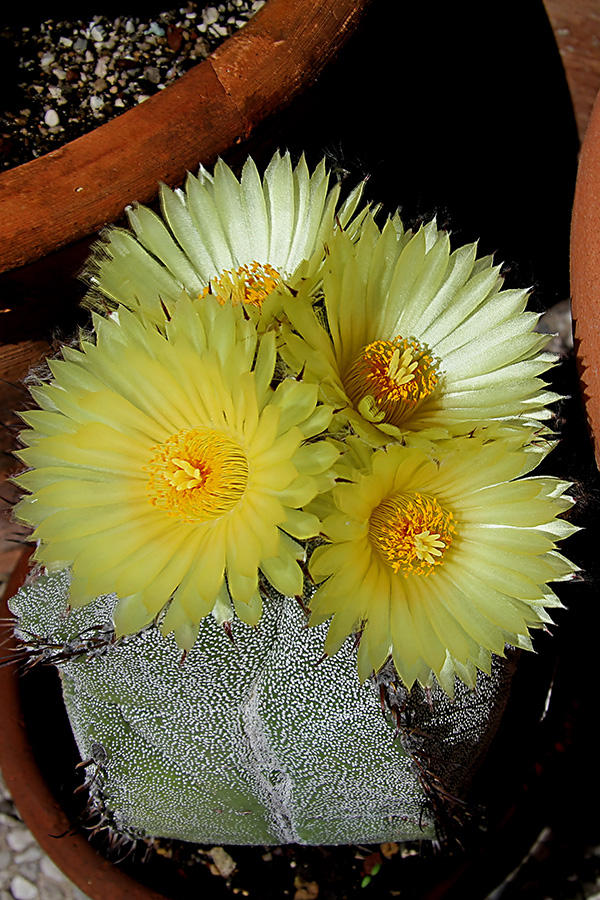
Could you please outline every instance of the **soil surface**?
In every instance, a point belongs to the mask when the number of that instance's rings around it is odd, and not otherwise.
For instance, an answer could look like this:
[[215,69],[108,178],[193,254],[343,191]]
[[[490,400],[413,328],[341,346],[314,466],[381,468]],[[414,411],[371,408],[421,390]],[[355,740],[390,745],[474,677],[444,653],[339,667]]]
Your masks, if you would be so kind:
[[225,39],[243,25],[263,4],[264,0],[228,0],[224,3],[204,7],[194,2],[152,14],[152,4],[141,14],[102,15],[96,14],[81,18],[82,10],[77,11],[77,18],[49,18],[40,23],[5,22],[0,28],[0,89],[3,95],[0,105],[0,171],[29,161],[90,131],[163,89],[205,58]]

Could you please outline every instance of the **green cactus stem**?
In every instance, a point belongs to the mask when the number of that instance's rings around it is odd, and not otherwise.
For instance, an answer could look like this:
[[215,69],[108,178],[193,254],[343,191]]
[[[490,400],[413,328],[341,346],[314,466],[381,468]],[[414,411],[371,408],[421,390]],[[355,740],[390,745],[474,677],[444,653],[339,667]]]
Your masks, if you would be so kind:
[[115,595],[103,596],[85,607],[68,610],[69,572],[65,571],[32,579],[10,602],[18,621],[17,633],[25,643],[63,648],[53,654],[61,675],[65,703],[82,760],[87,761],[90,792],[97,808],[106,809],[117,832],[134,837],[165,837],[202,844],[338,844],[400,841],[435,837],[436,815],[423,773],[423,741],[430,736],[450,789],[460,793],[494,730],[508,693],[509,665],[495,658],[491,677],[480,675],[475,692],[458,683],[454,702],[435,686],[430,693],[418,687],[405,697],[412,711],[412,731],[396,727],[401,721],[399,702],[382,710],[382,699],[401,696],[401,685],[394,686],[392,667],[361,685],[356,672],[356,655],[350,638],[335,657],[321,658],[327,624],[308,630],[304,611],[295,599],[270,594],[258,627],[235,621],[232,636],[210,616],[202,620],[198,639],[184,659],[172,635],[165,639],[156,625],[116,642],[101,638],[110,634]]

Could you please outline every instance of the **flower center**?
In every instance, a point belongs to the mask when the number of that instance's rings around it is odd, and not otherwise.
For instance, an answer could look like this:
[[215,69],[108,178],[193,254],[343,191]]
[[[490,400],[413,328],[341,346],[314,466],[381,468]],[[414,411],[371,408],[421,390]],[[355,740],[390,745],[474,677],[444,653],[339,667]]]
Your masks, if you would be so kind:
[[364,347],[350,368],[345,379],[345,389],[354,406],[365,419],[376,424],[384,422],[397,426],[417,408],[434,390],[439,380],[429,349],[415,340],[398,336],[393,341],[377,340]]
[[248,478],[248,463],[242,448],[230,437],[218,431],[205,428],[197,428],[189,430],[182,430],[168,438],[164,443],[153,448],[157,452],[145,469],[149,474],[147,489],[150,503],[163,509],[170,515],[178,517],[187,522],[206,521],[222,516],[235,506],[244,494]]
[[441,564],[456,531],[453,514],[441,507],[436,499],[416,493],[411,495],[399,494],[385,499],[372,513],[369,523],[369,536],[372,544],[386,563],[392,567],[395,573],[402,572],[405,577],[409,574],[430,574],[434,566]]
[[248,265],[243,265],[234,270],[225,270],[213,278],[199,295],[200,299],[210,294],[215,296],[220,304],[224,305],[227,301],[231,301],[233,305],[250,304],[260,308],[265,299],[281,282],[281,275],[269,264],[260,264],[255,261]]

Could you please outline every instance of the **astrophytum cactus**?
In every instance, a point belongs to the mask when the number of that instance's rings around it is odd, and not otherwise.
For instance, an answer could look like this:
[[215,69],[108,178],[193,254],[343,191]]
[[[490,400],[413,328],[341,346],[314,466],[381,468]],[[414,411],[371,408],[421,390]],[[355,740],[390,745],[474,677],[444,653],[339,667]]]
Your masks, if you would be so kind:
[[202,620],[197,641],[184,658],[172,634],[166,639],[155,625],[117,641],[112,641],[115,595],[103,596],[91,604],[67,611],[69,572],[37,576],[10,601],[20,638],[47,658],[57,655],[65,702],[82,759],[90,762],[87,769],[93,808],[102,811],[114,830],[134,838],[166,837],[203,844],[339,844],[434,838],[438,803],[435,784],[461,795],[498,722],[507,696],[510,664],[495,657],[491,677],[480,673],[476,692],[459,683],[453,702],[436,685],[430,693],[417,685],[409,695],[387,670],[361,684],[356,675],[356,656],[351,637],[333,658],[321,658],[326,625],[306,628],[307,617],[297,600],[271,593],[257,628],[236,621],[231,635],[210,616]]

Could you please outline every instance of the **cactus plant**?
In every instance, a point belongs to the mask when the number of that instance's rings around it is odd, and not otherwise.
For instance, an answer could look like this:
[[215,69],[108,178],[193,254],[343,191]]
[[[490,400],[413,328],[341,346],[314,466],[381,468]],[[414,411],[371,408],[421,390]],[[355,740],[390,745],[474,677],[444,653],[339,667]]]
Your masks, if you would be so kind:
[[451,791],[463,791],[495,729],[508,695],[510,666],[498,659],[490,676],[481,675],[476,694],[461,686],[453,702],[437,687],[429,696],[420,688],[401,696],[411,706],[413,736],[380,708],[380,685],[390,679],[358,682],[352,639],[336,656],[320,661],[326,626],[307,629],[306,616],[296,599],[270,593],[258,628],[236,622],[234,642],[212,616],[202,621],[197,641],[184,659],[172,635],[166,640],[155,625],[112,644],[114,594],[67,613],[70,575],[67,571],[35,578],[10,601],[22,642],[58,659],[65,702],[82,759],[86,762],[93,803],[113,829],[134,839],[161,836],[204,844],[357,843],[433,838],[437,825],[421,766],[416,766],[414,752],[442,754],[443,768],[435,773]]
[[[539,376],[553,364],[522,291],[503,291],[499,270],[469,247],[455,251],[434,222],[408,233],[395,215],[380,229],[371,210],[357,211],[358,189],[334,218],[337,190],[326,200],[326,177],[276,155],[262,182],[250,161],[238,181],[222,163],[177,195],[163,190],[164,222],[141,208],[130,214],[136,236],[112,231],[91,270],[95,297],[106,294],[107,310],[31,390],[41,409],[26,412],[20,457],[28,469],[14,479],[26,492],[15,510],[20,520],[36,527],[38,574],[12,601],[23,643],[60,666],[67,709],[88,774],[92,802],[110,828],[133,838],[172,837],[200,843],[348,843],[434,837],[445,803],[458,806],[507,700],[511,648],[532,649],[530,631],[551,622],[548,609],[561,605],[549,583],[571,578],[576,569],[556,548],[575,528],[561,517],[572,504],[562,480],[529,474],[554,446],[545,405],[555,399]],[[321,217],[310,214],[315,192]]]

